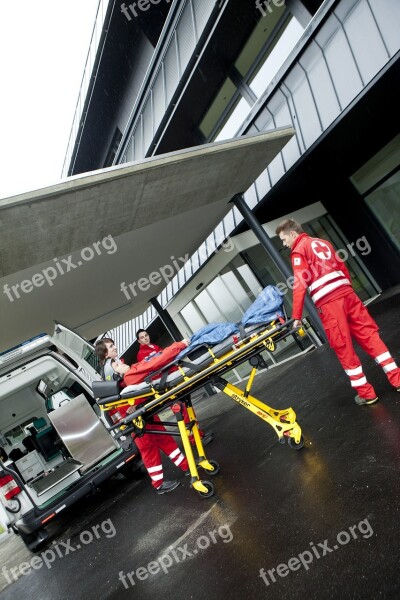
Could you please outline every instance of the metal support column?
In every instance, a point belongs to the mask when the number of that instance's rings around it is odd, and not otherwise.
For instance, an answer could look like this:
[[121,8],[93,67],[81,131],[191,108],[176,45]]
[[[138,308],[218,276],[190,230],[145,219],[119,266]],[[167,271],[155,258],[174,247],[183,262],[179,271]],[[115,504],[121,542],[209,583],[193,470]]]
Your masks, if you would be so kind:
[[[283,259],[272,243],[269,237],[263,227],[247,204],[242,194],[237,194],[230,200],[241,213],[244,219],[250,228],[254,233],[267,253],[271,258],[286,280],[293,276],[291,269]],[[310,298],[306,296],[305,303],[305,307],[312,325],[318,336],[323,342],[327,341],[318,313],[314,304]]]
[[155,296],[149,300],[149,301],[154,308],[157,312],[162,322],[174,341],[182,341],[183,337],[176,325],[167,311],[163,308]]

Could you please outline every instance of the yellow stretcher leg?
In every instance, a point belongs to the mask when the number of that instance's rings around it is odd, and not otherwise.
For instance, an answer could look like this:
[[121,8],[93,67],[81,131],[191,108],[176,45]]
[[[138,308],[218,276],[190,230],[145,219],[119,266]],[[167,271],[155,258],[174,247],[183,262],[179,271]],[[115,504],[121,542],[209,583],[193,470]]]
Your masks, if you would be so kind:
[[[219,469],[216,465],[215,461],[210,461],[205,457],[205,453],[198,427],[198,424],[194,409],[191,405],[187,405],[187,411],[190,421],[195,423],[194,424],[191,431],[195,441],[195,445],[197,450],[198,455],[197,466],[201,467],[205,470],[211,475],[217,474]],[[189,437],[190,432],[186,431]]]
[[284,441],[285,437],[289,438],[289,445],[293,448],[300,449],[304,443],[301,429],[296,420],[296,414],[292,408],[281,410],[276,410],[270,407],[248,394],[249,385],[244,392],[237,387],[227,382],[220,377],[218,381],[214,383],[218,388],[242,406],[250,411],[271,425],[274,429],[280,441]]
[[[211,497],[214,493],[214,484],[209,481],[200,480],[195,459],[193,453],[192,447],[189,440],[190,433],[186,428],[183,417],[181,404],[177,402],[171,408],[176,417],[179,431],[182,441],[185,454],[188,461],[191,477],[191,485],[202,497]],[[204,455],[204,450],[201,441],[193,408],[189,412],[190,406],[188,412],[190,419],[194,418],[195,423],[193,426],[192,431],[196,443],[196,447],[199,453],[199,460],[198,465],[211,472],[213,471],[218,472],[219,468],[217,463],[213,461],[212,463],[207,460]]]

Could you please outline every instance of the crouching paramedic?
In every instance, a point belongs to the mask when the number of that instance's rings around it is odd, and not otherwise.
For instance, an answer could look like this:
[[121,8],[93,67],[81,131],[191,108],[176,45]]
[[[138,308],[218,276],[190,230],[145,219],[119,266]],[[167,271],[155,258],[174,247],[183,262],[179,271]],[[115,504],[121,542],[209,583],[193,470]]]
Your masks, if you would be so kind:
[[[172,462],[186,474],[190,474],[187,460],[182,453],[172,436],[164,434],[145,433],[139,436],[132,435],[141,454],[143,462],[150,476],[152,483],[158,494],[163,494],[172,491],[181,484],[178,480],[164,481],[163,472],[162,460],[160,451],[162,451],[170,458]],[[127,385],[138,383],[138,379],[142,379],[140,371],[140,363],[131,366],[125,365],[120,365],[117,371],[124,375],[124,383]],[[162,352],[166,364],[176,356],[184,348],[189,344],[188,339],[183,341],[174,343]],[[138,405],[145,401],[146,399],[137,398],[134,406],[121,406],[110,412],[110,416],[114,412],[118,412],[122,418],[136,410]],[[154,414],[152,421],[149,425],[152,431],[157,430],[165,432],[167,431],[163,425],[159,424],[160,420],[158,416]]]
[[[137,356],[137,361],[148,360],[152,357],[163,352],[163,349],[158,345],[151,343],[149,333],[144,329],[139,329],[135,335],[140,347]],[[213,440],[213,436],[212,431],[206,432],[200,428],[199,423],[197,423],[200,437],[201,437],[203,446],[205,446]],[[187,425],[190,421],[186,406],[183,406],[183,413],[184,421]],[[195,442],[194,436],[191,434],[189,438],[190,443],[194,446]],[[178,370],[178,367],[172,367],[170,371],[171,373],[175,370]]]
[[331,243],[325,240],[311,237],[302,230],[301,224],[292,219],[287,219],[278,226],[276,231],[285,246],[291,249],[291,256],[294,276],[293,291],[293,311],[294,327],[300,325],[307,286],[311,297],[316,305],[329,342],[350,380],[350,384],[357,392],[355,399],[356,404],[361,406],[376,403],[378,398],[373,386],[367,381],[360,361],[353,347],[352,338],[382,367],[391,385],[400,391],[400,371],[384,342],[380,338],[377,325],[362,302],[353,290],[350,275],[344,263],[337,255]]

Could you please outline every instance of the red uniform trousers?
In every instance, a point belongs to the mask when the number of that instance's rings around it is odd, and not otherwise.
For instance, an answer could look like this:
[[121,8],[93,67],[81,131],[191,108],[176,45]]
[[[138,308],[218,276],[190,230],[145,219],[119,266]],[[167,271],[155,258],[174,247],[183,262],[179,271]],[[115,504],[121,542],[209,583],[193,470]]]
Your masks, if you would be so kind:
[[[159,435],[155,434],[145,434],[141,437],[135,437],[134,440],[140,451],[143,462],[152,480],[152,485],[156,488],[160,487],[163,482],[163,470],[160,449],[172,460],[175,465],[180,467],[184,471],[189,469],[188,463],[172,436],[163,434]],[[150,424],[149,426],[152,430],[157,429],[163,431],[167,431],[163,425],[157,425]],[[155,414],[153,421],[160,421],[159,417]]]
[[366,399],[372,399],[378,397],[372,385],[368,383],[362,369],[361,363],[354,350],[352,338],[382,367],[390,382],[396,388],[400,388],[400,370],[379,335],[377,325],[360,299],[353,291],[335,300],[329,301],[319,307],[320,316],[329,341],[350,380],[351,385],[360,397]]

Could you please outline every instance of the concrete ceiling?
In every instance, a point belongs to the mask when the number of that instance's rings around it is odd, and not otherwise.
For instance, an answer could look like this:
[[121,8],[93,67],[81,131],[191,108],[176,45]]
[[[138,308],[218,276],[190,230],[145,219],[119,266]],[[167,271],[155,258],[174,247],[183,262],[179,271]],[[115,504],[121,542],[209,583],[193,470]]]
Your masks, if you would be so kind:
[[[144,312],[150,298],[158,295],[181,266],[184,258],[196,250],[230,209],[229,200],[237,193],[247,190],[254,181],[295,133],[291,127],[274,131],[201,146],[69,178],[53,186],[0,201],[0,350],[4,350],[42,332],[52,332],[54,319],[73,329],[89,339]],[[125,292],[120,289],[124,281],[127,287]]]

